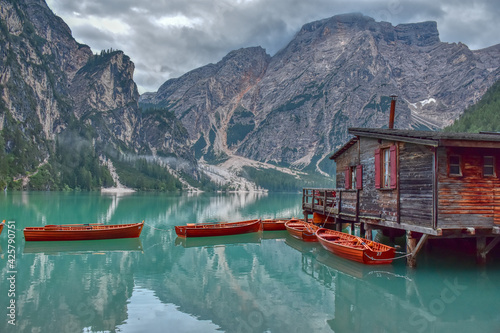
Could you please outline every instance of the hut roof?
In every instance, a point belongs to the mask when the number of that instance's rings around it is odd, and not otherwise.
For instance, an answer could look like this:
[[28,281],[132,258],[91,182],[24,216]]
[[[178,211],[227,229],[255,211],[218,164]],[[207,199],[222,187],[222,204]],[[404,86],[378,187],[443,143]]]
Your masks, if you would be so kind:
[[330,159],[335,159],[342,154],[351,146],[356,142],[358,137],[368,137],[402,142],[406,142],[436,147],[443,146],[487,148],[500,148],[500,133],[493,132],[471,133],[457,133],[430,131],[404,130],[396,129],[353,128],[349,128],[349,133],[357,137],[352,139],[330,157]]

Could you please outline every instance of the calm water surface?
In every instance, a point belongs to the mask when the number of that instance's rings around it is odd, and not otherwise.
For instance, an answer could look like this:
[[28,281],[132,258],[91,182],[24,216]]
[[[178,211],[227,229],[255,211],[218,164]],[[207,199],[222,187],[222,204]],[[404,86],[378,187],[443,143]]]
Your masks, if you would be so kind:
[[[500,256],[497,250],[489,255],[487,266],[476,267],[473,248],[465,245],[451,249],[437,244],[427,247],[419,258],[417,270],[407,269],[403,259],[391,265],[371,267],[337,258],[316,244],[307,244],[289,237],[286,231],[257,233],[228,237],[180,240],[175,236],[174,225],[194,222],[231,221],[258,218],[301,216],[301,194],[231,195],[201,194],[197,195],[139,194],[120,196],[85,193],[1,193],[0,198],[0,218],[11,222],[18,230],[10,236],[6,227],[0,236],[0,332],[339,332],[500,332]],[[75,242],[25,242],[22,232],[23,227],[67,223],[129,223],[143,221],[147,224],[139,239]],[[9,238],[14,240],[15,268],[9,267]]]

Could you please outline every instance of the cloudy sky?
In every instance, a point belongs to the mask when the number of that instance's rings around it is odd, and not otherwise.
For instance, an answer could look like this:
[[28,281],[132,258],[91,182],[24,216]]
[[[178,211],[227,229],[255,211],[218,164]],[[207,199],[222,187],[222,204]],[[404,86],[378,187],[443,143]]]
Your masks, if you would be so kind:
[[437,21],[442,42],[463,42],[472,49],[483,48],[500,43],[500,2],[496,0],[428,0],[415,1],[393,0],[221,0],[156,0],[148,1],[126,0],[46,0],[50,8],[68,24],[78,42],[89,45],[95,53],[112,48],[124,51],[132,60],[136,67],[134,78],[139,88],[139,92],[154,91],[168,79],[178,77],[190,70],[211,63],[217,63],[230,51],[243,47],[262,46],[271,56],[288,44],[298,30],[306,23],[344,13],[359,12],[380,21],[387,21],[393,24]]

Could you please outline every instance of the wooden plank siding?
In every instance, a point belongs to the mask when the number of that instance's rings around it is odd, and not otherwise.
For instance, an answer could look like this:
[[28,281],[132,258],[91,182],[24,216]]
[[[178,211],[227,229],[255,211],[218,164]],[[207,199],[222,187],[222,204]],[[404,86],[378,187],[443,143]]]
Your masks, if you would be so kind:
[[[393,228],[445,237],[465,233],[473,236],[478,228],[483,230],[478,233],[483,235],[488,232],[492,235],[500,235],[500,135],[427,132],[406,130],[364,129],[350,129],[350,133],[357,135],[331,156],[337,165],[336,179],[337,183],[336,194],[329,199],[329,207],[322,207],[307,203],[303,205],[305,214],[314,212],[332,217],[337,222],[358,222],[371,224],[375,228]],[[390,163],[384,163],[383,154],[387,154],[386,148],[391,152]],[[384,176],[384,167],[391,172],[390,182]],[[490,168],[484,169],[486,155],[489,166],[494,165],[493,175]],[[355,169],[357,176],[362,175],[362,179],[351,177]],[[450,175],[450,155],[453,161]],[[395,153],[397,163],[392,162]],[[461,166],[457,175],[457,165]]]
[[[358,143],[350,147],[340,156],[336,159],[337,167],[337,188],[343,188],[345,183],[345,168],[362,165],[362,188],[359,192],[359,216],[378,218],[393,222],[397,222],[397,190],[375,189],[375,150],[381,146],[385,147],[389,147],[395,142],[386,141],[379,144],[376,139],[361,138]],[[339,212],[351,215],[356,214],[356,203],[357,199],[356,190],[342,190],[342,203]]]
[[[498,163],[496,165],[495,176],[483,176],[484,156],[495,156],[496,162],[500,161],[497,149],[443,147],[438,149],[438,163],[439,167],[438,174],[438,216],[440,228],[465,227],[489,227],[500,222],[499,210],[500,204],[499,188],[500,184]],[[460,156],[462,176],[449,175],[449,155]]]
[[397,190],[391,189],[377,189],[375,185],[375,151],[379,148],[383,147],[388,148],[392,145],[394,145],[394,141],[389,141],[383,140],[380,144],[377,139],[361,138],[360,141],[360,161],[364,168],[363,189],[360,193],[360,215],[371,217],[378,217],[386,221],[397,222]]
[[399,179],[400,201],[400,223],[412,225],[416,225],[431,228],[433,220],[433,165],[434,153],[429,147],[410,143],[399,143]]

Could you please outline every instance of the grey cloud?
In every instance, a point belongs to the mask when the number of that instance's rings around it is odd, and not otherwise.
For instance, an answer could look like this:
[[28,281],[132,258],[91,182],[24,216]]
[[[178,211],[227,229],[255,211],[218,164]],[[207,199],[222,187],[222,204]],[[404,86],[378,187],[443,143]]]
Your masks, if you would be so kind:
[[[262,46],[271,56],[288,43],[304,24],[343,13],[358,12],[393,24],[418,22],[433,20],[438,22],[441,40],[447,42],[462,42],[474,49],[490,46],[500,42],[497,35],[500,25],[497,21],[500,5],[497,1],[441,0],[408,1],[398,0],[359,0],[351,1],[329,0],[249,0],[245,1],[223,0],[161,0],[146,2],[132,0],[48,0],[48,6],[68,23],[66,19],[78,14],[80,18],[95,17],[103,20],[119,18],[130,27],[130,31],[115,35],[88,25],[75,27],[70,26],[76,39],[90,46],[96,51],[109,48],[121,49],[130,56],[136,67],[134,78],[142,91],[153,91],[168,79],[177,77],[192,69],[221,60],[229,51],[243,47]],[[177,26],[161,27],[153,22],[167,16],[172,17],[184,17],[195,21],[192,25],[181,27]],[[457,20],[447,12],[451,9],[460,13],[475,12],[461,20]]]

